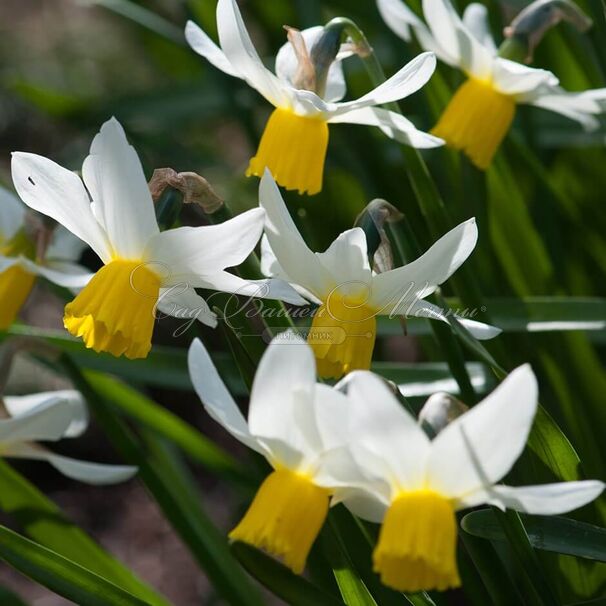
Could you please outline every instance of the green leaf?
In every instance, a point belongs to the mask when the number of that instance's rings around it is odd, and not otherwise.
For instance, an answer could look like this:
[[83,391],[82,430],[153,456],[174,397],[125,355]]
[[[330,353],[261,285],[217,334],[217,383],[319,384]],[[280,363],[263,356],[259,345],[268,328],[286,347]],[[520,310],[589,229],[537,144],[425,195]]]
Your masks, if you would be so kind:
[[[598,561],[606,562],[606,529],[587,523],[560,516],[544,516],[520,514],[527,532],[530,542],[534,548]],[[482,509],[468,514],[461,520],[461,525],[465,531],[472,535],[486,539],[497,541],[506,541],[504,533],[492,509]]]
[[344,606],[343,602],[323,591],[302,577],[295,574],[279,562],[252,547],[240,542],[234,542],[231,546],[232,552],[246,570],[255,578],[287,603],[293,606]]
[[4,526],[0,526],[0,558],[28,577],[58,594],[78,604],[85,604],[89,606],[145,606],[147,602],[140,600],[107,580],[61,555],[17,534]]
[[0,587],[0,603],[4,606],[27,606],[27,604],[16,594],[10,590],[5,587]]
[[0,508],[14,518],[28,535],[41,544],[69,559],[77,561],[88,569],[115,583],[154,606],[167,606],[168,602],[137,578],[135,574],[97,545],[91,538],[64,516],[58,508],[29,482],[0,459]]

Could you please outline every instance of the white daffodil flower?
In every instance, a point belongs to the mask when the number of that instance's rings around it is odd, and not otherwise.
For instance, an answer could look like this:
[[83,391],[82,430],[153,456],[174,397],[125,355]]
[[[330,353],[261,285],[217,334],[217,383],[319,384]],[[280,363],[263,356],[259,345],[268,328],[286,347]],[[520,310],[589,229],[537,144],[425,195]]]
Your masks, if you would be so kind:
[[247,281],[223,270],[243,262],[258,242],[263,228],[264,212],[260,209],[253,209],[221,224],[201,227],[182,227],[160,232],[155,216],[153,202],[139,158],[128,142],[120,124],[113,118],[103,125],[91,144],[90,154],[84,161],[81,177],[41,156],[20,152],[13,153],[12,173],[16,191],[28,206],[53,218],[86,243],[97,253],[104,265],[77,296],[65,309],[64,326],[71,334],[82,338],[88,348],[130,358],[146,357],[150,349],[156,310],[178,317],[196,318],[209,326],[215,326],[217,321],[206,302],[194,291],[196,287],[270,298],[278,298],[297,304],[303,302],[288,285],[274,281]]
[[35,442],[40,441],[54,442],[64,438],[74,438],[80,436],[88,426],[88,414],[84,400],[79,392],[72,390],[64,390],[21,396],[4,396],[2,400],[10,418],[0,418],[0,457],[46,461],[61,473],[69,478],[96,485],[116,483],[130,479],[136,472],[138,468],[130,466],[101,464],[77,460],[53,453]]
[[600,126],[595,116],[605,111],[606,88],[569,93],[560,87],[558,78],[550,71],[532,68],[521,63],[500,57],[489,27],[486,7],[477,3],[468,4],[461,20],[449,0],[423,0],[424,23],[400,0],[377,0],[378,7],[388,27],[405,40],[410,40],[412,29],[422,47],[435,53],[440,60],[463,71],[468,78],[455,94],[432,132],[454,148],[464,151],[478,168],[485,169],[489,166],[495,153],[510,127],[514,117],[517,104],[528,104],[555,112],[577,121],[588,131]]
[[26,207],[9,191],[0,186],[0,330],[6,329],[12,324],[32,289],[36,276],[41,276],[59,285],[72,288],[82,288],[90,279],[92,275],[89,271],[75,263],[82,253],[84,244],[63,228],[59,227],[52,232],[51,239],[42,259],[37,258],[36,244],[26,230]]
[[340,432],[341,420],[347,415],[348,399],[337,390],[317,383],[313,353],[307,344],[292,332],[286,332],[272,341],[260,361],[252,387],[247,421],[243,416],[217,372],[207,351],[199,340],[194,340],[189,351],[189,371],[192,382],[209,415],[242,443],[265,457],[274,470],[263,482],[243,519],[229,535],[231,539],[246,542],[280,559],[296,573],[302,572],[308,553],[327,515],[333,480],[323,471],[322,462],[325,453],[344,444],[345,436]]
[[[477,230],[474,218],[462,223],[440,239],[422,256],[408,265],[378,274],[371,270],[368,258],[366,237],[362,228],[356,227],[340,234],[324,253],[313,253],[307,246],[289,214],[278,188],[268,171],[260,182],[260,206],[266,210],[265,234],[262,240],[261,270],[266,275],[278,277],[290,283],[307,299],[320,305],[314,316],[308,340],[314,351],[320,376],[337,378],[354,369],[369,369],[376,336],[376,315],[425,317],[447,321],[445,314],[437,307],[423,300],[448,279],[473,251],[477,240]],[[500,333],[499,329],[469,319],[460,319],[461,323],[479,339],[489,339]]]
[[537,408],[537,382],[529,364],[515,370],[484,400],[451,422],[432,441],[379,377],[368,372],[354,373],[348,383],[349,411],[342,421],[349,439],[347,445],[325,458],[326,473],[340,479],[342,488],[337,497],[357,516],[382,525],[378,542],[373,555],[374,568],[385,584],[400,591],[443,590],[460,585],[456,561],[457,510],[488,504],[531,514],[561,514],[577,508],[595,499],[603,491],[604,483],[594,480],[518,487],[497,484],[510,470],[524,449]]
[[[444,141],[416,129],[412,123],[400,115],[375,106],[405,98],[415,92],[427,82],[436,67],[433,53],[423,53],[410,62],[380,86],[356,100],[340,103],[346,91],[341,61],[348,53],[339,52],[327,72],[326,83],[317,79],[314,64],[310,59],[315,44],[322,36],[325,28],[318,26],[302,31],[295,41],[296,47],[290,42],[283,46],[276,57],[275,74],[265,67],[251,41],[235,0],[219,0],[216,14],[220,48],[193,22],[187,22],[185,34],[190,46],[217,68],[230,75],[244,80],[276,108],[269,119],[256,154],[251,160],[246,175],[262,176],[267,166],[278,183],[288,189],[295,189],[302,193],[315,194],[321,190],[324,164],[329,135],[328,124],[340,122],[376,126],[392,138],[417,148],[428,148],[442,145]],[[309,77],[301,79],[299,69],[304,66]]]

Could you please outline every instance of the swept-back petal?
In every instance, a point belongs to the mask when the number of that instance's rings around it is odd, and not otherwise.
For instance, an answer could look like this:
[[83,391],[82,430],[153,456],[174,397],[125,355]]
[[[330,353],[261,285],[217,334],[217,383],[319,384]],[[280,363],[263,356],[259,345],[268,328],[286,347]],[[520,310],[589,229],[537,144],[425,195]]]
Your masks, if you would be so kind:
[[[161,319],[162,314],[174,317],[182,321],[182,330],[186,330],[193,320],[197,320],[212,328],[217,327],[217,317],[210,309],[208,303],[201,296],[196,293],[194,288],[188,283],[176,284],[168,288],[160,289],[159,297],[156,306],[156,310],[155,314],[157,319]],[[182,331],[177,327],[177,334]]]
[[444,140],[425,132],[418,130],[413,123],[400,114],[378,107],[365,107],[332,117],[328,122],[333,123],[348,123],[374,126],[378,127],[389,137],[407,145],[421,149],[438,147],[444,145]]
[[521,96],[521,99],[528,95],[545,87],[553,87],[558,85],[558,78],[551,72],[543,69],[533,68],[514,61],[502,58],[495,59],[493,74],[493,83],[496,89],[504,94],[516,96]]
[[515,370],[484,400],[448,425],[433,441],[427,470],[432,486],[442,494],[454,497],[462,496],[479,488],[497,483],[509,471],[524,449],[538,405],[538,390],[536,378],[529,365],[524,365]]
[[242,443],[261,454],[265,454],[264,449],[259,445],[257,440],[251,434],[247,423],[219,375],[205,347],[199,339],[195,339],[190,346],[188,354],[188,365],[190,377],[196,391],[206,410],[211,417]]
[[221,48],[233,69],[272,104],[277,107],[288,107],[290,103],[288,89],[279,78],[264,66],[253,45],[235,0],[219,0],[217,7],[217,26]]
[[423,0],[423,12],[434,39],[438,41],[443,50],[450,56],[451,62],[456,64],[468,74],[481,79],[489,77],[491,73],[494,55],[494,51],[483,45],[466,26],[457,14],[449,0]]
[[288,211],[277,186],[271,174],[266,170],[260,182],[259,199],[260,205],[266,212],[265,232],[271,248],[282,268],[293,282],[309,291],[321,300],[335,286],[317,257],[307,246],[292,219]]
[[49,402],[55,402],[54,407],[61,401],[61,406],[68,410],[71,418],[70,423],[62,436],[68,438],[77,437],[85,431],[88,425],[89,417],[87,408],[83,396],[77,390],[57,390],[57,391],[15,396],[4,396],[3,401],[6,408],[11,417],[20,417],[32,413],[41,405],[48,405]]
[[[258,366],[251,391],[248,421],[251,434],[260,439],[270,438],[280,440],[288,444],[295,450],[304,454],[316,454],[318,446],[317,429],[313,429],[313,418],[308,418],[313,411],[316,370],[314,356],[309,346],[294,333],[288,332],[274,339],[267,348]],[[305,421],[301,424],[299,416]]]
[[173,229],[162,232],[150,241],[145,254],[149,261],[162,267],[163,286],[182,283],[193,275],[201,278],[218,273],[228,267],[239,265],[250,255],[260,238],[263,229],[264,213],[262,209],[256,208],[240,214],[229,220],[219,224],[208,226],[191,227],[187,226]]
[[[348,397],[350,401],[350,411],[347,422],[351,438],[349,447],[356,459],[367,461],[367,465],[371,464],[369,454],[373,453],[377,465],[383,468],[382,479],[390,483],[395,490],[414,489],[422,485],[426,460],[430,447],[429,440],[414,418],[401,405],[382,379],[370,372],[358,371],[348,384]],[[365,452],[357,452],[362,448]]]
[[190,20],[187,22],[185,30],[185,38],[194,51],[208,60],[213,66],[234,77],[242,78],[241,74],[233,67],[223,52],[197,24]]
[[24,202],[30,207],[54,219],[91,247],[105,263],[111,260],[112,250],[104,230],[93,215],[88,194],[81,180],[76,174],[41,156],[22,152],[13,152],[12,157],[12,176],[16,191]]
[[356,100],[342,103],[327,104],[326,112],[329,117],[335,116],[355,109],[388,103],[402,99],[412,94],[421,88],[431,78],[436,66],[436,58],[433,52],[425,52],[417,56],[387,80],[371,91]]
[[374,307],[384,314],[395,314],[402,313],[413,303],[435,292],[438,286],[451,276],[469,256],[476,245],[478,234],[475,219],[472,218],[449,231],[418,259],[402,267],[374,276],[372,296]]
[[68,457],[55,454],[35,445],[21,443],[12,445],[2,452],[9,457],[45,461],[49,463],[65,476],[75,480],[94,485],[104,485],[117,483],[125,481],[134,476],[139,471],[137,467],[121,465],[102,464],[78,460]]
[[528,514],[557,515],[572,511],[592,501],[601,494],[605,486],[603,482],[595,480],[586,480],[517,487],[498,485],[469,494],[459,503],[459,508],[470,507],[485,503],[493,505],[502,509],[511,509]]
[[475,2],[468,5],[464,11],[462,20],[464,25],[475,38],[485,47],[496,54],[497,50],[490,28],[488,17],[488,9],[482,4]]
[[122,126],[114,117],[104,123],[92,142],[89,156],[85,159],[82,170],[83,179],[92,198],[95,216],[105,228],[114,256],[126,259],[139,259],[149,240],[159,233],[151,194],[137,153],[127,140]]

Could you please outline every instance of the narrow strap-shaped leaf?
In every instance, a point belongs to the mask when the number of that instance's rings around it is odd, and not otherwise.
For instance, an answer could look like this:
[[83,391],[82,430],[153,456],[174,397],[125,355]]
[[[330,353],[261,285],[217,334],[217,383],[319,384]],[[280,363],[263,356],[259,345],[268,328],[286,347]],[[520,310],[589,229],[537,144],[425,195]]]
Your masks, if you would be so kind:
[[[521,514],[531,544],[538,549],[606,562],[606,529],[591,524],[560,516],[531,516]],[[492,509],[482,509],[468,514],[463,518],[461,525],[467,533],[481,538],[499,541],[507,540],[503,531]]]
[[144,606],[148,603],[141,600],[100,576],[72,561],[0,525],[0,558],[28,577],[58,594],[78,604],[85,604],[89,606]]
[[30,537],[36,541],[69,559],[76,560],[85,567],[124,588],[153,606],[167,606],[168,602],[136,577],[134,573],[105,551],[80,529],[64,516],[57,506],[41,493],[29,482],[5,462],[0,459],[0,509],[12,516]]

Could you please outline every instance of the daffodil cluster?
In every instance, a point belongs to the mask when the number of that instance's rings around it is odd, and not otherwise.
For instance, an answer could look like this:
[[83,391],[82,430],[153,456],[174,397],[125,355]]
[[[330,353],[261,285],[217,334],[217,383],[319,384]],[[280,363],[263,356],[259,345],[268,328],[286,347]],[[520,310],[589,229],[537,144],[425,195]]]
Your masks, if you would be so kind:
[[403,406],[382,378],[367,371],[357,371],[333,388],[317,383],[313,349],[294,334],[286,333],[272,340],[259,365],[251,393],[247,420],[243,416],[222,381],[201,341],[194,341],[189,351],[189,368],[193,384],[208,413],[237,439],[265,457],[273,470],[263,482],[244,517],[229,535],[233,540],[246,542],[279,558],[296,573],[302,572],[308,553],[327,516],[330,505],[341,503],[362,519],[381,524],[379,538],[373,554],[373,567],[385,585],[400,591],[443,590],[461,585],[456,558],[457,526],[456,511],[484,504],[535,514],[558,514],[571,511],[597,498],[605,484],[595,480],[516,487],[499,484],[523,451],[537,408],[538,389],[534,375],[528,364],[513,371],[492,394],[446,426],[432,441],[414,418]]

